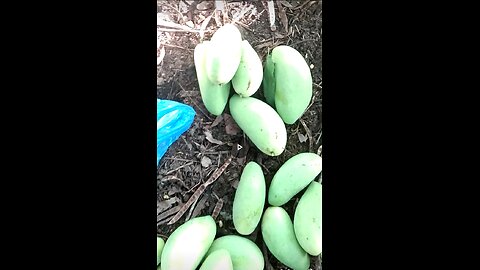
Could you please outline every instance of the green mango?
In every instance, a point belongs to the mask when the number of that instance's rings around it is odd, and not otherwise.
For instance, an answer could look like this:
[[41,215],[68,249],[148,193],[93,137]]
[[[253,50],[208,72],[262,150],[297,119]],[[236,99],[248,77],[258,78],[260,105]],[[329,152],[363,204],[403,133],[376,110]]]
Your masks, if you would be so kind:
[[278,156],[283,152],[286,146],[287,136],[285,125],[280,117],[274,109],[264,102],[258,99],[251,97],[241,97],[235,94],[230,98],[229,104],[230,112],[234,120],[260,151],[270,156]]
[[242,44],[242,54],[240,63],[238,68],[232,80],[232,84],[234,91],[242,97],[247,97],[253,95],[259,88],[262,82],[263,74],[263,68],[261,60],[256,52],[247,40],[243,40],[241,46]]
[[282,207],[271,206],[266,209],[262,219],[261,228],[263,239],[269,251],[282,263],[295,270],[307,270],[310,264],[310,259],[307,253],[302,248],[297,241],[294,231],[293,225],[287,212]]
[[159,237],[157,237],[157,265],[159,265],[161,261],[161,257],[162,251],[164,247],[165,243],[163,239]]
[[276,206],[280,206],[286,203],[294,196],[310,184],[315,177],[322,171],[322,158],[318,155],[314,153],[300,153],[287,160],[278,170],[275,174],[271,182],[268,192],[268,201],[270,205]]
[[255,229],[259,223],[262,215],[266,196],[266,184],[262,169],[257,163],[251,161],[244,168],[234,197],[232,214],[234,227],[240,234],[245,235],[251,234]]
[[264,95],[268,103],[276,108],[276,110],[286,124],[294,124],[303,114],[311,101],[312,95],[312,78],[310,69],[303,56],[295,49],[289,46],[283,45],[275,47],[272,51],[271,54],[267,56],[264,73],[263,82]]
[[179,226],[170,236],[167,240],[163,249],[161,257],[161,270],[195,270],[206,254],[215,238],[216,232],[216,224],[214,220],[211,216],[203,216],[194,218]]
[[207,256],[205,260],[202,264],[199,270],[233,270],[233,266],[230,255],[229,254],[227,250],[223,249],[220,249],[213,252],[209,255]]
[[232,24],[226,24],[219,28],[213,35],[211,39],[211,46],[207,49],[206,66],[206,74],[210,81],[216,84],[225,84],[232,80],[239,65],[241,60],[242,50],[241,44],[242,40],[241,34],[237,27]]
[[218,250],[224,249],[227,250],[230,255],[232,262],[233,266],[233,270],[264,270],[264,261],[262,253],[256,244],[250,240],[244,237],[236,235],[227,235],[218,238],[214,240],[207,254],[207,256]]
[[222,84],[214,83],[209,80],[206,74],[205,66],[206,60],[206,54],[207,50],[211,45],[211,41],[205,41],[197,45],[194,50],[194,61],[201,97],[203,102],[207,110],[212,114],[217,116],[223,113],[229,98],[230,92],[231,83],[229,82]]
[[300,199],[296,208],[295,211],[293,224],[296,237],[301,247],[308,253],[313,256],[318,256],[322,251],[322,185],[316,181],[312,181]]

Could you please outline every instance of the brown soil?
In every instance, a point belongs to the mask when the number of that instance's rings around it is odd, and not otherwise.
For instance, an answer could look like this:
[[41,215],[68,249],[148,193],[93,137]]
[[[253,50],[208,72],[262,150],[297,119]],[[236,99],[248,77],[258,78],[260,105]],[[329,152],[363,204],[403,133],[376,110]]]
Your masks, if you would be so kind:
[[[286,149],[279,157],[270,157],[260,152],[236,126],[229,114],[228,105],[221,118],[208,113],[202,102],[198,86],[193,59],[194,47],[202,41],[199,32],[167,30],[165,26],[159,27],[159,38],[165,52],[163,60],[157,68],[157,98],[179,101],[193,107],[197,113],[191,128],[182,135],[168,150],[160,162],[157,173],[158,190],[157,215],[162,218],[157,223],[158,235],[165,239],[179,226],[184,223],[187,216],[194,217],[204,215],[211,215],[219,198],[223,200],[223,206],[217,218],[217,237],[229,234],[237,234],[232,222],[232,204],[236,187],[244,165],[250,161],[255,161],[262,166],[268,186],[275,172],[287,159],[299,153],[310,152],[321,154],[322,135],[322,41],[321,37],[322,17],[322,1],[275,1],[276,31],[272,31],[269,21],[267,1],[225,1],[225,17],[219,12],[219,23],[229,22],[243,11],[244,14],[236,24],[242,33],[244,39],[248,40],[256,50],[263,62],[268,51],[279,45],[288,45],[298,50],[305,58],[311,69],[313,81],[313,96],[311,105],[299,121],[292,125],[286,125],[288,137]],[[158,1],[158,10],[163,19],[187,27],[191,25],[195,29],[200,29],[203,21],[215,12],[214,1],[169,1]],[[177,207],[172,211],[174,215],[179,207],[186,202],[200,184],[206,181],[213,171],[226,161],[237,142],[244,147],[238,158],[234,158],[228,167],[213,184],[208,187],[194,206],[192,211],[188,210],[181,219],[174,224],[166,225],[172,216],[164,217],[167,210]],[[288,269],[267,252],[267,264],[265,269]],[[209,40],[214,31],[219,28],[213,15],[205,30],[204,40]],[[254,241],[263,249],[261,234],[257,230],[247,237]],[[300,194],[286,204],[285,208],[291,216]],[[321,256],[312,257],[311,269],[321,269]],[[263,91],[261,87],[254,96],[263,100]],[[280,12],[279,5],[284,9],[284,13]],[[207,138],[206,134],[210,133],[213,138]]]

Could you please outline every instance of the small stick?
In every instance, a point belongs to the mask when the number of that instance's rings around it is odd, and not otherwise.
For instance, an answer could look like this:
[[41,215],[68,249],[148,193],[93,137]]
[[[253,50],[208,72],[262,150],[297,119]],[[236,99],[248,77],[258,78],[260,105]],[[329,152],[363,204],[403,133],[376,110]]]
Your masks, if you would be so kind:
[[168,225],[174,224],[177,221],[184,215],[187,210],[199,197],[205,190],[209,185],[216,181],[218,177],[222,174],[231,162],[234,156],[230,156],[225,163],[212,174],[205,183],[198,187],[198,188],[185,204],[183,205],[179,211],[167,224]]
[[300,118],[300,122],[304,128],[306,132],[309,139],[309,151],[312,152],[313,150],[313,141],[311,132],[308,128],[304,121],[301,119]]
[[181,207],[182,206],[176,206],[168,210],[157,216],[157,223],[159,223],[161,224],[165,222],[160,222],[163,220],[167,218],[177,212]]
[[223,206],[223,200],[220,198],[214,193],[212,194],[217,198],[217,202],[212,213],[212,217],[216,220],[216,219],[218,216]]
[[166,175],[169,175],[178,170],[182,168],[193,164],[193,161],[189,162],[174,169],[166,173]]

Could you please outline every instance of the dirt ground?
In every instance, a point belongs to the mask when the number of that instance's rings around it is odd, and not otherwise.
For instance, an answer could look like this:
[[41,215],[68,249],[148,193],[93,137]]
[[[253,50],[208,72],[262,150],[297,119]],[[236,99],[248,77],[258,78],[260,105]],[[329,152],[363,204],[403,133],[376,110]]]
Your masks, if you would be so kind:
[[[274,1],[275,11],[275,29],[270,28],[267,1],[224,1],[223,10],[216,10],[215,1],[188,1],[167,0],[158,2],[158,17],[169,23],[157,27],[160,46],[158,55],[162,60],[157,67],[157,98],[179,101],[193,107],[197,113],[191,128],[180,137],[169,149],[161,160],[157,170],[157,221],[158,235],[165,239],[188,218],[204,215],[211,215],[219,199],[223,200],[223,205],[216,219],[218,226],[217,237],[229,234],[237,234],[232,221],[232,204],[236,188],[244,165],[250,161],[255,161],[262,166],[268,186],[275,172],[290,157],[303,152],[313,152],[321,155],[322,133],[322,1]],[[198,86],[193,59],[194,47],[203,40],[208,40],[218,27],[233,20],[242,33],[243,38],[248,40],[260,56],[263,62],[268,51],[279,45],[288,45],[298,50],[305,58],[311,69],[313,84],[313,96],[311,104],[299,121],[292,125],[286,125],[288,137],[287,145],[284,153],[277,157],[269,157],[259,151],[238,128],[229,114],[228,105],[220,117],[209,114],[202,102]],[[167,226],[169,220],[190,197],[198,186],[228,159],[232,148],[237,142],[244,147],[238,157],[233,159],[230,165],[176,223]],[[261,238],[258,225],[257,230],[247,237],[257,243],[262,250],[266,260],[266,269],[289,269],[275,259],[266,249]],[[293,210],[300,196],[297,196],[284,206],[293,218]],[[311,258],[311,269],[321,269],[321,255]],[[254,96],[263,100],[263,91],[261,87]]]

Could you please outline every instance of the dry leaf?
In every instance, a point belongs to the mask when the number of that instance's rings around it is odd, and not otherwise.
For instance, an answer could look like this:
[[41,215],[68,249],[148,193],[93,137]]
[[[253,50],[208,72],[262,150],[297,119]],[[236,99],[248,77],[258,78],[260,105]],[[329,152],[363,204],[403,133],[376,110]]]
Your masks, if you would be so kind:
[[225,130],[228,135],[237,135],[240,131],[241,130],[238,126],[234,120],[230,115],[225,113],[224,115],[225,125]]
[[162,47],[159,51],[159,56],[157,56],[157,65],[160,65],[161,61],[162,62],[165,55],[165,49],[163,45]]
[[221,141],[213,138],[213,137],[210,131],[206,130],[205,132],[204,130],[204,133],[206,137],[206,139],[210,142],[216,144],[221,145],[225,144]]
[[300,143],[306,142],[307,140],[307,136],[306,136],[299,132],[298,134],[297,132]]
[[158,202],[157,200],[157,216],[160,212],[161,213],[172,206],[175,203],[181,201],[176,197],[174,197],[167,200],[162,201]]
[[202,24],[201,25],[199,34],[201,39],[205,38],[204,37],[204,33],[207,26],[211,19],[213,14],[209,16],[202,22]]
[[293,5],[289,3],[289,2],[285,0],[281,0],[280,3],[286,7],[291,8],[293,8]]
[[211,127],[212,128],[218,125],[223,119],[222,115],[218,115],[212,124]]
[[203,156],[201,160],[201,165],[204,167],[209,167],[212,163],[211,159],[206,156]]

